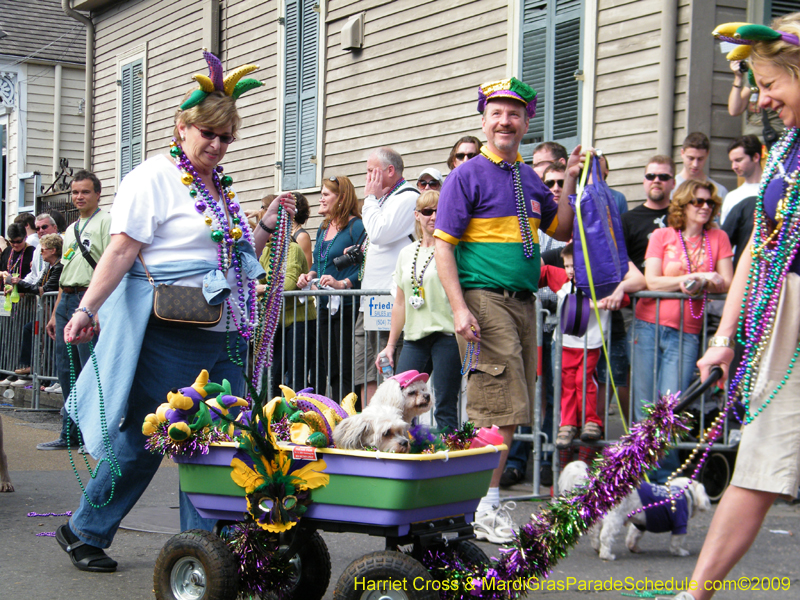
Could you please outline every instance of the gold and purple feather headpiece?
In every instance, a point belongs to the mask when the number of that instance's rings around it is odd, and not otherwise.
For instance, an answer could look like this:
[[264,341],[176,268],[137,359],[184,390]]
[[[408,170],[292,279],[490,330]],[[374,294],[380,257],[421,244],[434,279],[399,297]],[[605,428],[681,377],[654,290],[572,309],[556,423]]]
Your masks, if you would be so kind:
[[765,25],[747,23],[743,22],[732,22],[717,26],[711,34],[721,41],[737,44],[737,48],[731,50],[725,58],[730,61],[747,59],[751,52],[753,42],[774,42],[780,40],[795,46],[800,46],[800,40],[797,35],[773,29]]
[[180,110],[187,110],[203,102],[209,94],[215,91],[220,91],[236,100],[244,93],[250,90],[265,85],[261,81],[251,78],[241,79],[246,75],[258,69],[257,64],[241,66],[224,77],[221,61],[213,54],[203,48],[203,55],[208,65],[209,75],[196,74],[192,78],[200,85],[200,89],[195,90],[180,106]]

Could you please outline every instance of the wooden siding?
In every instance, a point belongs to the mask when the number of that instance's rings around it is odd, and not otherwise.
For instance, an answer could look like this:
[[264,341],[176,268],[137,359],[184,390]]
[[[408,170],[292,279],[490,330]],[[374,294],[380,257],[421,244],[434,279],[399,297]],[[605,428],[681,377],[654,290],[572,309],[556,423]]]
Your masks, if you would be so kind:
[[610,168],[608,184],[623,193],[630,203],[643,199],[642,175],[644,163],[656,152],[659,99],[659,74],[662,7],[660,0],[598,0],[597,83],[595,101],[595,145],[608,156]]
[[[54,65],[28,65],[27,106],[27,145],[26,170],[42,172],[42,183],[46,186],[53,182],[53,159],[55,70]],[[74,168],[82,168],[84,117],[78,114],[79,103],[84,94],[84,69],[63,67],[62,73],[61,116],[61,138],[58,156],[69,160],[70,166]]]
[[[424,0],[391,3],[331,1],[329,5],[325,93],[326,119],[324,146],[324,175],[337,174],[350,176],[360,193],[364,182],[366,157],[375,147],[390,145],[403,154],[407,178],[415,178],[424,167],[433,166],[447,173],[446,161],[453,143],[464,134],[481,136],[479,116],[476,111],[476,88],[484,81],[505,77],[506,67],[508,3],[500,0],[469,2],[462,0],[438,0],[435,13]],[[360,52],[342,52],[338,33],[349,16],[366,9],[364,49]]]

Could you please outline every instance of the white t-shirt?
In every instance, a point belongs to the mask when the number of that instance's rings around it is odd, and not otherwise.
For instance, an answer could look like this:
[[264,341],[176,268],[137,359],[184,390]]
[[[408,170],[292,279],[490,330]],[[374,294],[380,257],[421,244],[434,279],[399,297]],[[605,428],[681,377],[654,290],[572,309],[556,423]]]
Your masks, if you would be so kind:
[[[360,289],[392,289],[392,277],[400,251],[412,241],[409,236],[414,232],[414,212],[419,194],[411,184],[406,184],[388,198],[381,208],[378,199],[374,196],[366,196],[362,212],[362,220],[369,239],[364,275]],[[362,307],[365,300],[362,296]]]
[[727,194],[724,198],[720,214],[720,225],[724,224],[724,220],[732,209],[740,202],[746,198],[758,195],[760,183],[745,183]]
[[26,241],[27,245],[33,246],[34,248],[38,248],[39,244],[39,238],[38,233],[32,233],[26,237]]
[[[157,155],[139,165],[125,177],[121,184],[110,212],[112,218],[111,235],[124,233],[143,244],[141,251],[148,268],[162,263],[185,260],[203,260],[217,264],[217,244],[210,239],[211,230],[194,206],[195,201],[189,194],[189,187],[181,182],[181,172],[167,155]],[[234,305],[238,304],[238,293],[234,269],[230,268],[226,275]],[[203,280],[203,274],[180,279],[175,284],[200,287]],[[219,324],[208,331],[225,331],[225,318],[224,314]],[[240,207],[239,216],[243,227],[247,227],[247,220]]]
[[[717,189],[717,194],[720,198],[724,198],[729,193],[726,187],[709,177],[707,180],[715,185]],[[674,192],[685,180],[680,174],[675,176],[675,187],[672,192],[671,197]]]

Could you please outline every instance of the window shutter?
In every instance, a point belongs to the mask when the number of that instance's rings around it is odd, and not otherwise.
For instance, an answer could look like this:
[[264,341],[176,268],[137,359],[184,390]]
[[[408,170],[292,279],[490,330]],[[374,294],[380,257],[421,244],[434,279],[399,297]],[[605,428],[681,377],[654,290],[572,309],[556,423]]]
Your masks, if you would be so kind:
[[317,152],[317,103],[318,45],[319,17],[314,8],[317,3],[313,0],[286,0],[285,30],[284,139],[282,189],[287,190],[308,188],[316,186],[316,165],[310,161]]
[[531,144],[552,140],[570,147],[577,143],[580,100],[580,88],[573,75],[580,68],[581,28],[583,9],[583,0],[525,0],[523,5],[521,79],[537,90],[537,112],[524,139],[524,143]]
[[555,33],[554,89],[553,102],[553,129],[552,138],[557,139],[578,138],[578,120],[579,86],[574,76],[579,67],[580,51],[580,36],[581,28],[580,17],[555,24]]
[[143,70],[143,59],[122,66],[121,75],[120,155],[120,179],[124,178],[130,171],[142,162],[143,146],[143,77],[139,75]]
[[792,13],[800,12],[800,1],[794,0],[767,0],[765,3],[765,24],[769,25],[773,19]]
[[316,186],[316,165],[310,161],[316,155],[317,147],[317,100],[318,50],[318,14],[313,8],[317,4],[316,0],[303,0],[300,76],[300,129],[299,133],[300,143],[299,188],[307,188]]
[[524,5],[522,47],[522,81],[531,86],[537,93],[537,100],[536,115],[530,124],[526,139],[526,143],[539,143],[545,140],[545,117],[549,102],[546,91],[547,43],[546,29],[547,25],[547,0],[526,0]]
[[298,0],[287,0],[285,15],[285,72],[284,95],[284,147],[282,161],[282,186],[284,190],[290,190],[298,188],[298,167],[299,155],[298,124],[299,102],[299,75],[298,71],[299,57],[299,33],[300,11]]

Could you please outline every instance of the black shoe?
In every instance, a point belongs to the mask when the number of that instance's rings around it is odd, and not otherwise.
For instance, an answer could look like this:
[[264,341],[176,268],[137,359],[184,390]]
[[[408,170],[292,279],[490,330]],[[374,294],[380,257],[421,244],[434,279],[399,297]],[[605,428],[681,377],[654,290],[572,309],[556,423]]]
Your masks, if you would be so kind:
[[500,487],[509,487],[514,485],[521,481],[524,477],[524,473],[518,469],[511,467],[505,469],[502,475],[499,483]]
[[101,548],[86,544],[79,539],[71,530],[68,524],[63,524],[56,531],[56,540],[63,550],[68,553],[73,564],[77,568],[82,571],[102,573],[115,572],[117,567],[117,562],[107,556]]
[[552,466],[549,464],[542,464],[540,470],[540,485],[544,487],[549,487],[553,485],[553,475]]

